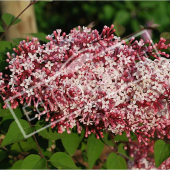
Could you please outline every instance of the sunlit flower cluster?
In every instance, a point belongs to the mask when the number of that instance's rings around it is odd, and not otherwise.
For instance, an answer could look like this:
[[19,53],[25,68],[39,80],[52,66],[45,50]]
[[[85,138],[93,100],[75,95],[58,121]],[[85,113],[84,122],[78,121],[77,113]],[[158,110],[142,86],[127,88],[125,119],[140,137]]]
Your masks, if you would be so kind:
[[[52,35],[47,36],[48,43],[41,45],[36,38],[21,42],[17,49],[14,49],[15,55],[7,54],[9,65],[6,69],[11,71],[11,76],[0,74],[0,92],[4,100],[11,98],[10,102],[13,109],[20,104],[32,105],[36,108],[40,103],[44,110],[40,113],[35,115],[39,119],[45,116],[45,121],[50,122],[52,128],[57,127],[59,134],[66,130],[70,134],[70,129],[76,126],[79,134],[84,126],[86,130],[85,137],[92,133],[96,133],[97,138],[102,137],[102,130],[110,131],[114,134],[121,134],[124,130],[129,138],[132,130],[136,135],[139,142],[148,143],[148,139],[156,134],[158,138],[170,137],[169,99],[170,91],[170,64],[168,59],[165,59],[170,56],[161,50],[166,49],[170,46],[165,44],[165,39],[161,38],[158,44],[153,45],[151,40],[142,41],[138,41],[133,37],[128,41],[123,40],[113,34],[115,32],[113,24],[111,27],[104,26],[101,34],[96,30],[92,30],[86,27],[74,29],[67,35],[59,30],[54,31]],[[155,60],[150,60],[151,56]]]

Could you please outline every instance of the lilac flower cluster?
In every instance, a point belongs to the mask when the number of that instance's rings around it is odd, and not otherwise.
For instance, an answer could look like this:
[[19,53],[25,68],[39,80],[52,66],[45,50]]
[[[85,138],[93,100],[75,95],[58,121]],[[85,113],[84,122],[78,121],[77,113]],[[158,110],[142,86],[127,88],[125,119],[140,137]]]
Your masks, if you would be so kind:
[[[101,34],[96,30],[92,30],[85,27],[71,30],[71,32],[67,35],[59,30],[54,31],[52,35],[47,36],[48,43],[41,45],[36,37],[30,40],[20,42],[18,48],[14,50],[16,55],[11,55],[7,53],[9,65],[6,69],[11,71],[10,76],[0,73],[0,93],[3,97],[3,100],[10,98],[11,107],[15,108],[20,104],[33,105],[36,109],[41,101],[44,112],[34,115],[40,119],[42,115],[45,115],[45,121],[52,123],[51,128],[57,127],[59,134],[66,130],[70,134],[70,129],[77,126],[77,130],[80,134],[83,126],[86,130],[85,137],[92,133],[96,133],[97,138],[104,136],[102,130],[109,131],[116,135],[125,131],[129,138],[131,130],[136,134],[138,141],[147,144],[150,138],[156,134],[158,138],[170,137],[169,131],[170,129],[170,119],[169,115],[170,111],[169,103],[170,87],[170,64],[168,59],[169,55],[162,51],[170,46],[165,44],[165,39],[161,38],[159,42],[153,45],[150,40],[143,40],[137,41],[134,37],[128,42],[114,35],[115,30],[113,25],[104,27]],[[155,48],[162,57],[158,57]],[[10,97],[18,95],[14,100]],[[150,57],[156,58],[152,61]],[[61,120],[57,123],[54,123],[57,120]]]

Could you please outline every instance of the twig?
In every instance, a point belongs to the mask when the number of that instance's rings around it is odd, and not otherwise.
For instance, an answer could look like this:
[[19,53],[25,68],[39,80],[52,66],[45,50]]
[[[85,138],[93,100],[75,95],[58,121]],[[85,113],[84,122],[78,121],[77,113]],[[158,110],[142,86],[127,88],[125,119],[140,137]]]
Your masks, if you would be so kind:
[[153,27],[143,27],[142,29],[138,31],[128,35],[122,38],[123,39],[129,38],[130,37],[140,32],[141,32],[141,31],[146,29],[147,30],[154,30],[159,31],[159,30]]
[[37,2],[39,0],[34,0],[36,1],[31,1],[29,5],[15,18],[6,29],[4,33],[1,35],[0,40],[1,42],[2,39],[6,34],[8,30],[13,24],[23,13],[24,12],[31,6]]
[[76,162],[77,160],[77,163],[82,164],[75,156],[71,156],[75,159]]
[[[36,143],[38,149],[41,157],[44,159],[46,159],[43,154],[37,140],[35,134],[33,134],[33,137]],[[27,117],[28,122],[30,126],[31,127],[32,127],[31,123]],[[47,164],[47,168],[50,169],[48,165],[48,162]]]
[[8,152],[10,151],[5,147],[5,146],[1,147]]

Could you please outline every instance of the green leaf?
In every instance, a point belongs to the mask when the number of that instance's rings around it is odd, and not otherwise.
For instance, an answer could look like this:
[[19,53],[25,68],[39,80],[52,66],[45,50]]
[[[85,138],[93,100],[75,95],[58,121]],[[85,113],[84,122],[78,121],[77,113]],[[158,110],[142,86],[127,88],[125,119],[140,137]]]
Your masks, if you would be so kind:
[[74,162],[71,157],[72,156],[70,156],[63,152],[58,152],[54,154],[50,159],[50,161],[54,167],[55,166],[56,168],[63,169],[77,169],[77,168]]
[[12,115],[9,109],[3,109],[4,102],[3,104],[3,102],[0,98],[0,117],[4,117],[7,116]]
[[7,56],[6,53],[9,52],[13,52],[13,47],[15,47],[11,42],[5,41],[0,41],[0,71],[2,71],[6,68],[5,67],[9,65],[7,61],[6,63]]
[[17,154],[21,152],[26,152],[32,149],[37,150],[37,148],[36,144],[32,138],[28,138],[27,141],[23,141],[15,143],[12,145],[11,149],[10,149],[12,154]]
[[33,33],[29,34],[31,35],[38,38],[40,40],[44,42],[48,42],[49,40],[46,39],[46,36],[48,36],[44,33],[39,33],[41,32],[37,33]]
[[115,20],[114,23],[114,29],[116,30],[115,33],[118,37],[119,37],[124,34],[125,30],[125,29],[126,28],[121,25]]
[[20,161],[15,162],[11,169],[21,169],[21,165],[23,161],[24,160],[18,160]]
[[85,150],[81,152],[82,157],[84,162],[88,162],[87,153]]
[[[17,142],[24,139],[24,137],[16,122],[14,120],[10,126],[4,140],[3,141],[1,145],[1,146],[5,146],[10,144],[13,143]],[[19,121],[26,134],[30,134],[32,132],[32,128],[30,126],[27,121],[20,119]]]
[[101,168],[102,169],[107,169],[107,162],[105,162]]
[[165,143],[163,140],[157,140],[154,145],[154,154],[155,164],[157,168],[168,158],[170,157],[170,144]]
[[6,134],[10,126],[10,124],[15,120],[11,119],[11,116],[5,116],[7,117],[3,117],[3,119],[2,119],[0,127],[2,132],[5,134]]
[[[9,109],[3,109],[4,101],[3,103],[2,99],[0,99],[0,117],[2,117],[11,116],[8,118],[13,119],[14,119]],[[14,112],[17,117],[17,118],[21,118],[23,115],[21,109],[18,107],[17,109],[13,109]]]
[[11,114],[9,110],[10,109],[1,109],[0,107],[0,117],[11,116]]
[[115,10],[113,6],[106,4],[108,5],[104,5],[103,9],[103,13],[104,17],[108,20],[113,19],[114,14],[113,16],[114,12],[114,10]]
[[[15,20],[15,16],[11,14],[7,13],[6,13],[2,15],[2,18],[6,25],[8,26]],[[18,18],[16,20],[12,25],[14,25],[20,22],[22,20]]]
[[6,159],[7,154],[5,150],[1,149],[0,150],[0,163],[5,157]]
[[89,166],[90,170],[93,166],[95,162],[100,156],[102,152],[104,147],[104,143],[99,139],[96,138],[95,134],[91,134],[88,138],[87,143],[87,153]]
[[133,19],[130,24],[131,24],[132,31],[136,32],[136,31],[140,30],[140,25],[138,19],[136,18],[137,19]]
[[63,133],[62,136],[61,140],[63,145],[65,149],[68,153],[68,154],[72,156],[72,154],[73,156],[78,147],[80,143],[84,136],[84,129],[81,134],[76,133],[78,132],[73,132],[73,131],[69,134],[66,132]]
[[118,141],[127,142],[129,141],[129,139],[126,135],[126,132],[123,132],[122,135],[116,135],[114,139],[114,141]]
[[20,44],[21,41],[26,40],[23,38],[15,38],[11,40],[17,45]]
[[104,133],[106,132],[103,133],[104,137],[102,139],[106,145],[110,146],[114,146],[113,141],[110,139],[109,134],[110,133]]
[[86,143],[85,142],[81,142],[81,145],[80,149],[81,151],[86,150]]
[[160,37],[161,37],[165,39],[169,39],[170,37],[170,33],[168,32],[164,32],[162,33],[161,33]]
[[[2,103],[0,99],[0,117],[1,117],[3,118],[1,122],[1,130],[6,134],[8,130],[11,123],[13,122],[14,118],[9,109],[2,109],[1,105],[2,106],[4,105],[3,102]],[[23,116],[22,110],[18,107],[17,109],[13,109],[13,110],[15,114],[18,119],[22,118]]]
[[132,2],[134,1],[125,1],[126,8],[132,11],[135,11],[136,8],[134,3]]
[[[40,135],[46,139],[55,140],[61,139],[62,135],[63,134],[59,134],[56,129],[47,128],[37,133],[41,134]],[[38,121],[35,127],[36,129],[37,130],[38,130],[45,126],[44,122],[40,121]]]
[[124,10],[121,10],[117,12],[115,19],[117,21],[119,21],[119,24],[124,25],[129,21],[130,17],[130,13],[128,11]]
[[1,25],[0,27],[0,32],[4,32],[5,31],[2,27]]
[[126,144],[120,143],[118,146],[118,151],[117,152],[129,159],[133,160],[134,159],[130,157],[127,151],[127,150],[124,149],[125,145]]
[[[4,52],[5,50],[12,49],[13,48],[13,44],[11,42],[5,41],[0,41],[0,52]],[[6,50],[6,52],[7,52],[7,51]]]
[[[128,142],[129,140],[130,139],[126,136],[126,132],[125,131],[121,134],[123,135],[116,135],[114,139],[114,141]],[[131,139],[133,140],[137,139],[135,134],[132,132],[131,133]]]
[[119,155],[115,154],[117,153],[112,153],[108,156],[107,163],[107,169],[127,169],[127,167],[125,159]]
[[150,8],[155,8],[156,4],[157,3],[146,1],[148,2],[142,1],[141,1],[140,5],[139,3],[140,7],[142,7],[143,9]]
[[43,157],[44,156],[46,159],[50,159],[53,153],[50,151],[46,150],[42,150]]
[[39,155],[32,154],[28,156],[23,160],[21,167],[21,169],[46,169],[47,164],[46,160],[40,157]]

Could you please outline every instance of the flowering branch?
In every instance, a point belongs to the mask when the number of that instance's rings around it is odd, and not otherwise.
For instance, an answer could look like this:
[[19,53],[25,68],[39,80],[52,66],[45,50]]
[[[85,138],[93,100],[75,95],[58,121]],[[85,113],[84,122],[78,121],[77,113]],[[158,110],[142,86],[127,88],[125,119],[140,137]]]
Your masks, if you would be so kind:
[[[6,69],[10,70],[13,75],[3,77],[3,73],[1,73],[0,88],[4,100],[21,93],[26,92],[22,95],[18,95],[11,103],[11,108],[16,108],[19,103],[25,103],[29,105],[33,102],[36,109],[41,100],[44,103],[40,105],[44,108],[43,112],[35,115],[39,120],[42,115],[46,115],[45,121],[50,121],[52,129],[57,126],[59,134],[66,130],[70,133],[70,129],[77,125],[78,134],[82,129],[80,123],[84,125],[86,129],[85,137],[95,132],[97,138],[104,135],[102,130],[106,130],[116,135],[125,131],[130,141],[130,132],[132,131],[136,134],[138,141],[147,144],[150,138],[154,138],[155,133],[162,139],[165,137],[170,138],[168,131],[170,120],[168,116],[169,108],[169,103],[167,99],[169,99],[170,89],[169,84],[170,78],[169,74],[170,70],[169,65],[169,60],[162,57],[157,56],[155,49],[156,47],[160,56],[169,57],[169,55],[160,50],[167,49],[170,45],[165,44],[166,40],[161,38],[159,42],[153,45],[150,40],[142,41],[144,40],[137,41],[133,36],[128,44],[119,37],[114,36],[114,25],[110,27],[105,26],[100,35],[97,30],[92,30],[85,27],[71,30],[69,36],[64,33],[61,36],[61,30],[54,31],[52,35],[46,37],[51,41],[46,44],[41,45],[34,37],[30,42],[28,38],[21,42],[17,49],[13,49],[16,53],[16,57],[12,59],[11,54],[7,53],[9,65]],[[150,56],[156,57],[154,61],[149,59]],[[57,124],[54,122],[60,120]]]

